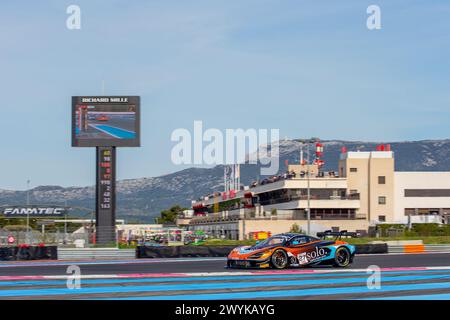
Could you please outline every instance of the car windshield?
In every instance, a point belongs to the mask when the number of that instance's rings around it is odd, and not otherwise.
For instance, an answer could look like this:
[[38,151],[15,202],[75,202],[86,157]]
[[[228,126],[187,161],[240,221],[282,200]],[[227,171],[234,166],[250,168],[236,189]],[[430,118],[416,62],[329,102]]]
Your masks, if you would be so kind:
[[261,248],[273,245],[280,244],[284,243],[287,239],[286,237],[278,236],[273,236],[255,245],[256,248]]

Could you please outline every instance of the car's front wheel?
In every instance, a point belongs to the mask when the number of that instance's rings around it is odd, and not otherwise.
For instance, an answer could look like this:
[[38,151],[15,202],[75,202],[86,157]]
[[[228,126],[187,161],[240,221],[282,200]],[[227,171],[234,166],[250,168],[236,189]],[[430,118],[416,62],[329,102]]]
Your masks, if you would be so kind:
[[349,250],[345,247],[339,247],[336,251],[335,256],[335,260],[334,265],[337,267],[346,267],[350,264],[351,260],[351,255]]
[[289,263],[288,262],[288,257],[285,251],[280,249],[278,249],[272,254],[271,259],[271,263],[274,268],[279,269],[283,269],[287,267]]

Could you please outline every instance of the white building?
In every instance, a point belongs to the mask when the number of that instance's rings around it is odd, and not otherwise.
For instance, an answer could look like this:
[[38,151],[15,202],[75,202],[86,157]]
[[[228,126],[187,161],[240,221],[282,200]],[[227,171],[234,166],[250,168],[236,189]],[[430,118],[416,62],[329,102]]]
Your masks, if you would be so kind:
[[[395,172],[394,167],[394,152],[383,146],[383,151],[361,152],[345,152],[340,155],[338,172],[320,172],[316,165],[290,165],[288,169],[289,175],[276,177],[260,182],[249,189],[216,194],[193,203],[194,216],[179,221],[192,230],[200,230],[232,239],[246,239],[251,232],[268,231],[274,233],[287,232],[295,223],[305,231],[307,227],[307,209],[309,203],[312,233],[328,229],[337,229],[364,232],[371,226],[381,223],[417,223],[424,222],[449,223],[450,209],[450,172]],[[310,202],[307,197],[308,184],[310,193]]]

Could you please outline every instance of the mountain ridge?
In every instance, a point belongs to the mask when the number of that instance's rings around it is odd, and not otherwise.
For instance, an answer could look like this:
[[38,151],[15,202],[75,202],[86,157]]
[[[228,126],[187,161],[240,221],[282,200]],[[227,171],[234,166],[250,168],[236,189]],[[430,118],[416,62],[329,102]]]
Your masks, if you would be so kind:
[[[223,166],[219,165],[211,168],[203,168],[193,167],[155,177],[145,177],[133,179],[125,179],[117,181],[117,217],[133,222],[153,222],[160,211],[176,204],[189,207],[192,200],[215,191],[221,191],[223,187]],[[428,139],[417,141],[385,142],[384,144],[390,144],[396,158],[395,167],[396,171],[450,171],[450,139]],[[76,186],[66,187],[50,185],[44,185],[30,189],[30,199],[33,204],[49,204],[64,205],[66,200],[68,206],[81,208],[74,211],[74,216],[90,216],[95,204],[95,186]],[[342,146],[346,147],[348,151],[373,151],[380,142],[373,142],[338,140],[322,140],[324,151],[325,171],[337,170],[337,164]],[[279,171],[285,171],[285,159],[290,163],[299,163],[300,154],[300,139],[283,139],[278,141],[279,145]],[[0,189],[0,205],[20,205],[26,202],[26,191],[20,191]],[[241,182],[247,185],[259,177],[260,165],[243,164],[241,168]],[[310,158],[314,158],[314,149],[311,145]]]

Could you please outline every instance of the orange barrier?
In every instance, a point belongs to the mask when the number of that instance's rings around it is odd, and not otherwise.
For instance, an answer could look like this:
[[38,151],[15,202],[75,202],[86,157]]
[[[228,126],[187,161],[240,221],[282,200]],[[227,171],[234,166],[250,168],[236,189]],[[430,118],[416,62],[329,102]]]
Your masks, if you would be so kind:
[[405,253],[420,253],[425,252],[425,246],[422,244],[416,244],[412,245],[404,245],[403,248]]

